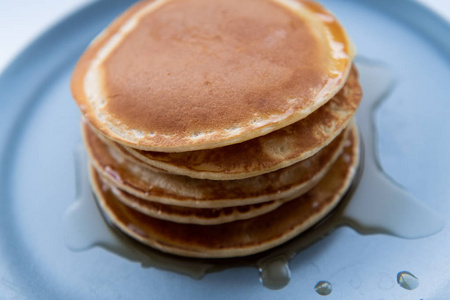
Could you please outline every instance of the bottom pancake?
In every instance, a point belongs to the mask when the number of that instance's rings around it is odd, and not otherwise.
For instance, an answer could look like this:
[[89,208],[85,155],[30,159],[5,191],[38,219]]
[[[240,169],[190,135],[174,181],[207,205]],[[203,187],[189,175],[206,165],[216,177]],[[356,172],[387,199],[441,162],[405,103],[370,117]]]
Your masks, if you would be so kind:
[[352,130],[343,152],[322,180],[307,193],[282,205],[278,208],[268,213],[249,219],[224,224],[207,226],[190,224],[181,224],[150,217],[135,210],[121,203],[110,189],[102,187],[99,181],[93,180],[93,186],[100,208],[111,223],[130,236],[147,245],[167,253],[190,257],[209,258],[220,258],[250,255],[272,248],[283,243],[304,231],[319,221],[335,207],[348,188],[355,174],[359,159],[359,141],[357,131]]

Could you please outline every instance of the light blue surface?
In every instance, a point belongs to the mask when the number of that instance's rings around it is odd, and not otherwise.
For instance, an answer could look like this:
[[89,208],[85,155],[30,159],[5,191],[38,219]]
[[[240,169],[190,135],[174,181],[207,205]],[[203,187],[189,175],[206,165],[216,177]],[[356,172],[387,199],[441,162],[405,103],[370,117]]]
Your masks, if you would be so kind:
[[[210,275],[199,281],[168,272],[146,269],[100,249],[77,253],[72,252],[64,246],[61,225],[63,212],[73,202],[75,193],[73,157],[74,148],[79,140],[79,112],[70,95],[69,81],[74,63],[92,38],[133,1],[102,1],[93,4],[69,17],[38,39],[17,58],[0,77],[0,244],[0,299],[15,299],[194,299],[270,299],[282,297],[292,299],[322,299],[313,290],[319,279],[332,282],[333,292],[325,299],[450,299],[450,230],[448,226],[437,235],[421,240],[405,240],[383,235],[361,236],[347,228],[343,228],[297,256],[291,263],[292,277],[290,285],[280,291],[270,291],[260,286],[256,268],[236,269]],[[322,2],[337,15],[353,39],[361,56],[380,61],[389,66],[396,79],[395,88],[376,115],[381,163],[387,173],[419,199],[445,216],[450,215],[450,97],[448,91],[450,83],[450,26],[416,3],[408,1],[328,0]],[[419,287],[411,292],[396,285],[396,274],[405,269],[419,278]]]

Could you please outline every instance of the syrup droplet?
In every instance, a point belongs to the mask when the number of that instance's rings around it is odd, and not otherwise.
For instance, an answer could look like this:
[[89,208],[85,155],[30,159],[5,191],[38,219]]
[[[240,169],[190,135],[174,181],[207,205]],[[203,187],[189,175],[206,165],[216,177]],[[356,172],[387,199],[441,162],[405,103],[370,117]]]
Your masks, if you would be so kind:
[[399,272],[397,275],[397,281],[399,285],[405,289],[409,290],[413,290],[417,288],[419,284],[418,279],[418,278],[411,273],[406,271],[402,271],[404,272]]
[[288,262],[285,258],[278,258],[267,262],[263,264],[261,268],[259,269],[260,273],[260,282],[267,288],[274,290],[283,289],[290,281],[290,275],[291,275],[289,267]]
[[332,284],[327,281],[319,281],[315,286],[315,290],[318,294],[322,296],[326,296],[330,294],[331,294],[332,290]]

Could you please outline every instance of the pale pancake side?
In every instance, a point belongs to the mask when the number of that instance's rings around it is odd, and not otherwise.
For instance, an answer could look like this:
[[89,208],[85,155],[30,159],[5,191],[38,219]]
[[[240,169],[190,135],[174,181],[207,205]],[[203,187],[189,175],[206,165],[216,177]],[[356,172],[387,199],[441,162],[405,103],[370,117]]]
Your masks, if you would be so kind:
[[310,157],[327,145],[348,125],[359,105],[362,97],[362,92],[356,68],[353,68],[345,85],[330,101],[306,118],[286,127],[273,132],[267,135],[241,143],[214,149],[177,153],[167,153],[144,151],[126,147],[128,151],[138,158],[155,167],[172,173],[184,175],[195,178],[217,180],[231,180],[247,178],[281,169]]
[[93,42],[77,64],[72,79],[72,93],[83,114],[95,128],[114,140],[131,147],[147,150],[166,152],[180,152],[216,148],[249,140],[287,126],[304,118],[324,104],[340,90],[348,75],[354,53],[350,40],[334,16],[320,5],[304,0],[293,1],[289,0],[194,0],[178,1],[158,0],[144,2],[126,12]]
[[219,258],[242,256],[254,254],[277,246],[301,233],[319,221],[335,207],[348,188],[355,174],[359,159],[359,144],[357,131],[352,131],[351,141],[329,172],[316,186],[307,193],[297,199],[287,202],[272,212],[250,219],[217,225],[205,226],[189,224],[180,224],[149,217],[134,210],[120,203],[111,191],[104,191],[94,184],[94,188],[99,205],[109,221],[129,236],[149,246],[168,253],[190,257]]
[[91,165],[91,177],[95,185],[100,186],[104,189],[110,189],[117,199],[127,206],[153,218],[179,223],[188,224],[211,225],[221,224],[255,217],[271,211],[283,204],[286,200],[277,200],[261,203],[234,207],[218,208],[195,208],[161,204],[156,202],[146,200],[139,198],[119,189],[108,183],[108,179],[102,179],[98,172]]
[[281,199],[291,199],[307,191],[323,177],[342,150],[347,132],[342,133],[329,145],[310,158],[288,167],[274,172],[246,179],[226,181],[195,179],[189,177],[158,172],[148,168],[126,152],[121,151],[115,144],[101,139],[92,131],[88,125],[84,123],[83,128],[84,141],[93,165],[108,182],[121,189],[140,198],[145,199],[163,204],[190,207],[214,208],[246,205]]

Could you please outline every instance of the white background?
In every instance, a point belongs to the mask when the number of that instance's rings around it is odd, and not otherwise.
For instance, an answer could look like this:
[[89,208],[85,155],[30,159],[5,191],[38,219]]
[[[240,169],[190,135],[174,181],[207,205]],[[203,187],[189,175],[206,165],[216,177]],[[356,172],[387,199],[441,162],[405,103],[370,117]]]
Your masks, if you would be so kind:
[[[0,0],[0,73],[15,56],[40,34],[73,11],[94,0]],[[450,0],[419,0],[430,7],[443,17],[450,21]],[[390,1],[388,0],[375,0],[378,1]]]

